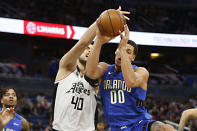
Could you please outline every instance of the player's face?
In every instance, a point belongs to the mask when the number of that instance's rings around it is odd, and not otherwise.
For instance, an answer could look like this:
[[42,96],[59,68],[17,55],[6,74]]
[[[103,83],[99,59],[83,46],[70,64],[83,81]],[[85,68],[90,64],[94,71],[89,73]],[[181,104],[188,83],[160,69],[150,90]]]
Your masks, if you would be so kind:
[[[126,53],[129,58],[131,62],[134,61],[135,57],[134,52],[134,47],[128,44],[126,46]],[[121,64],[121,58],[120,51],[120,47],[118,47],[115,53],[115,62],[116,66],[119,66],[120,68]]]
[[92,45],[89,45],[84,51],[80,57],[79,59],[81,61],[79,62],[86,63],[87,60],[89,55],[92,48]]
[[17,103],[17,99],[16,92],[12,89],[11,89],[7,90],[7,92],[2,96],[1,103],[5,106],[10,106],[8,107],[12,106],[10,107],[15,107]]

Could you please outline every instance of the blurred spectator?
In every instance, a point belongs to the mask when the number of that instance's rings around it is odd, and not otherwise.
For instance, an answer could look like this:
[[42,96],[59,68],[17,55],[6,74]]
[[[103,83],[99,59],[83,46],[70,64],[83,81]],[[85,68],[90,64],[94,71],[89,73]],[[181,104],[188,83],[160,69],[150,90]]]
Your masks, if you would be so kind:
[[48,122],[48,124],[46,128],[45,127],[44,131],[52,131],[52,120],[51,118]]
[[34,126],[33,130],[38,131],[44,131],[44,129],[43,124],[41,120],[39,120],[38,119],[37,124],[38,125]]
[[59,66],[59,60],[58,60],[55,58],[53,58],[50,63],[49,66],[49,78],[54,79],[55,79]]

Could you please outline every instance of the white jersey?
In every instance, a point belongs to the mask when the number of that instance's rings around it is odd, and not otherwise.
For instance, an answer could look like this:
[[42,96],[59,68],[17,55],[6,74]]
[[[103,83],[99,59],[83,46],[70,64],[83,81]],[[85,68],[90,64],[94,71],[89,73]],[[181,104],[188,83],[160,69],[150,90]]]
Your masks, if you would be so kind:
[[84,78],[85,77],[80,77],[79,71],[77,69],[74,71],[65,78],[55,83],[58,83],[55,102],[54,112],[53,129],[61,131],[94,131],[95,129],[94,123],[94,119],[96,107],[96,100],[95,96],[96,94],[94,90]]

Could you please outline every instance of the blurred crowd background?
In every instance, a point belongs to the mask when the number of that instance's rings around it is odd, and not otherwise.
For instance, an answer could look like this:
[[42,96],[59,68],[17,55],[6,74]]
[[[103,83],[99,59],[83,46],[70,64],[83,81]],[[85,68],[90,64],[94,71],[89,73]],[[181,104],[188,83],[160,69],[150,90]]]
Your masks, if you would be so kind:
[[197,33],[197,13],[196,15],[197,7],[196,9],[197,1],[195,0],[156,0],[133,0],[129,1],[125,0],[76,0],[73,1],[69,0],[59,0],[55,2],[52,0],[33,0],[35,1],[27,0],[21,0],[15,1],[11,0],[7,0],[0,3],[0,16],[4,17],[13,18],[46,22],[72,25],[83,26],[88,27],[100,14],[100,13],[106,9],[113,8],[117,8],[120,4],[123,9],[131,12],[130,17],[131,21],[127,23],[131,26],[133,31],[157,32],[170,33],[174,33],[193,34]]
[[[197,35],[197,0],[108,0],[60,0],[56,1],[52,0],[19,0],[15,1],[11,0],[5,0],[0,2],[0,17],[12,18],[53,23],[79,26],[88,27],[105,9],[116,8],[121,5],[123,10],[131,11],[130,18],[132,19],[128,23],[130,30],[134,31],[145,32],[167,33]],[[59,59],[78,41],[72,40],[32,36],[20,35],[4,33],[0,33],[0,88],[15,87],[19,92],[19,97],[17,109],[18,113],[24,116],[27,120],[31,122],[32,131],[51,131],[52,113],[52,104],[53,84],[58,68]],[[179,122],[182,111],[189,108],[196,108],[197,104],[196,92],[197,90],[197,55],[196,48],[161,47],[153,46],[145,46],[139,45],[139,54],[136,59],[135,64],[139,66],[144,66],[149,70],[150,74],[148,85],[148,96],[146,100],[146,106],[149,112],[153,115],[153,119],[162,121],[167,120],[177,123]],[[110,63],[114,63],[114,54],[117,44],[105,44],[102,50],[101,60]],[[96,123],[101,131],[103,127],[107,129],[100,101],[98,96],[98,102],[96,118]],[[192,131],[197,131],[197,119],[190,119],[187,125]],[[157,57],[152,56],[153,53],[160,53]],[[108,52],[110,48],[111,53]]]

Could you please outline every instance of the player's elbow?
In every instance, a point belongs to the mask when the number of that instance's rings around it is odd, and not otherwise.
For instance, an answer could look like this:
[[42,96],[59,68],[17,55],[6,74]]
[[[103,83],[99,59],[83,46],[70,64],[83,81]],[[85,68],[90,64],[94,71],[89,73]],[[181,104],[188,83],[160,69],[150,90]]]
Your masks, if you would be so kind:
[[184,112],[183,110],[182,117],[185,119],[187,119],[191,117],[191,115],[190,110],[185,110]]

